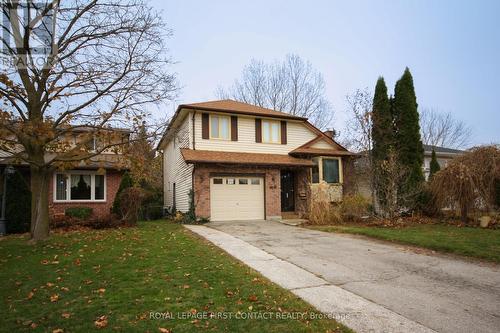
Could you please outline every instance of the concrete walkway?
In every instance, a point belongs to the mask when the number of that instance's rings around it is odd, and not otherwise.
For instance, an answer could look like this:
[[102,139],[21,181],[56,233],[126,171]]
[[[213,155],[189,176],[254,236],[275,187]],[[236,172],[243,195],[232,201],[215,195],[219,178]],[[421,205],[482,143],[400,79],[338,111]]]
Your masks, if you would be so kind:
[[441,332],[500,332],[500,270],[498,265],[469,262],[448,256],[419,254],[405,246],[394,245],[351,235],[328,233],[283,225],[275,222],[258,221],[254,222],[211,222],[205,227],[193,226],[192,230],[197,232],[283,287],[290,289],[322,311],[341,315],[339,320],[359,332],[406,332],[422,331],[426,328]]
[[331,316],[357,332],[435,332],[394,312],[334,285],[323,279],[295,265],[280,259],[260,249],[226,233],[203,226],[186,225],[187,228],[210,241],[249,266],[259,272],[270,280],[284,288],[289,289],[295,294],[314,306],[319,310]]

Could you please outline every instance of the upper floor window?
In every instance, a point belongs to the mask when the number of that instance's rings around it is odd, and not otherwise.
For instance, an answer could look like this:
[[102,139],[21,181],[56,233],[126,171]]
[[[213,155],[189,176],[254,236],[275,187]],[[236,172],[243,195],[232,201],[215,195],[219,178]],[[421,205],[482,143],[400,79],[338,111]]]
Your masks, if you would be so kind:
[[280,143],[280,122],[278,121],[266,120],[262,120],[262,142],[269,143]]
[[230,140],[230,117],[221,115],[210,115],[210,138],[215,139],[219,139]]

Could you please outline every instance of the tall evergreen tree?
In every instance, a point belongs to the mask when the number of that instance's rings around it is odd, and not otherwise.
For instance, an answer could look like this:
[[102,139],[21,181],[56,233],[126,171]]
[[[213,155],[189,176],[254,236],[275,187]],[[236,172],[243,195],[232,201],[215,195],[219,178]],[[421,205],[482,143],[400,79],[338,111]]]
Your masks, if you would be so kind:
[[383,211],[387,199],[385,196],[386,191],[382,191],[387,185],[387,179],[384,179],[382,169],[381,171],[382,162],[387,159],[390,148],[394,145],[394,131],[393,120],[391,112],[391,107],[386,85],[383,77],[379,77],[376,84],[373,102],[372,119],[372,150],[371,154],[372,182],[373,189],[380,205]]
[[422,169],[424,154],[420,132],[419,117],[416,98],[412,76],[409,69],[406,68],[403,75],[396,83],[393,107],[394,124],[396,129],[395,134],[395,146],[401,166],[405,168],[408,174],[406,182],[401,187],[398,196],[403,202],[414,194],[419,186],[424,180]]
[[374,161],[381,161],[386,159],[389,148],[394,144],[393,123],[391,108],[386,85],[383,77],[379,77],[376,84],[373,103],[372,122],[372,139],[373,143],[372,156]]
[[440,166],[437,160],[436,154],[434,148],[432,151],[430,165],[429,180],[431,180],[433,175],[437,172],[440,171]]

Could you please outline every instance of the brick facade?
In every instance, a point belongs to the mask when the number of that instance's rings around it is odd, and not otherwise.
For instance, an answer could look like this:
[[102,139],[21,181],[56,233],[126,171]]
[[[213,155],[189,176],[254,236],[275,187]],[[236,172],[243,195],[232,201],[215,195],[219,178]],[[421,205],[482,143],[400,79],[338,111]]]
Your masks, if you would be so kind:
[[197,164],[194,169],[194,197],[196,209],[196,215],[199,217],[210,217],[210,173],[217,173],[240,174],[257,174],[264,176],[265,190],[265,214],[267,219],[274,218],[281,216],[281,200],[280,177],[280,168],[252,167],[237,167],[214,165],[209,165]]
[[[194,169],[194,197],[197,217],[210,217],[210,175],[215,173],[224,174],[256,174],[265,178],[265,213],[266,219],[278,218],[281,217],[281,187],[280,183],[281,177],[279,167],[248,167],[201,164],[197,164]],[[305,216],[309,210],[310,190],[308,185],[310,181],[310,175],[309,168],[294,168],[295,176],[295,210],[301,216]]]
[[75,207],[88,207],[93,209],[93,217],[103,217],[109,214],[119,187],[123,173],[123,171],[107,170],[106,173],[106,201],[102,202],[54,202],[54,181],[53,176],[49,185],[49,214],[52,216],[56,214],[64,214],[66,208]]

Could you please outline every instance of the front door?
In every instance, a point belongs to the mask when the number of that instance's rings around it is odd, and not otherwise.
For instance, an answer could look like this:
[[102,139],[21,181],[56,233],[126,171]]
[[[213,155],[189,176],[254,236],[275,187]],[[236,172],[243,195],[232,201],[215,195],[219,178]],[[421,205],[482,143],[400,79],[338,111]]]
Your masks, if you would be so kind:
[[294,172],[287,170],[282,170],[281,173],[281,212],[292,212],[295,210],[294,189],[295,188],[294,183]]

